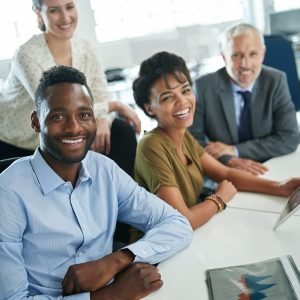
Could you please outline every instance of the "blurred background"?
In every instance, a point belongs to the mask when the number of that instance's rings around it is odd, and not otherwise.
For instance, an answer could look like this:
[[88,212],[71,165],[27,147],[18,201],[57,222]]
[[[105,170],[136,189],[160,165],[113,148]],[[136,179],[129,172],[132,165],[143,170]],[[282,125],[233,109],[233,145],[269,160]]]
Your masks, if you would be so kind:
[[[133,105],[133,100],[131,92],[131,84],[136,75],[140,62],[155,52],[163,50],[174,52],[184,57],[188,64],[194,78],[208,72],[215,70],[224,65],[219,52],[218,38],[221,32],[229,25],[243,21],[251,23],[261,29],[265,35],[276,34],[284,35],[291,43],[294,52],[299,84],[300,70],[300,0],[161,0],[112,0],[108,1],[92,0],[77,0],[80,13],[77,34],[90,40],[99,51],[99,56],[105,68],[110,90],[114,98]],[[27,0],[0,1],[0,36],[1,40],[0,55],[0,78],[6,78],[10,65],[10,60],[18,46],[27,40],[34,34],[38,33],[36,18],[31,9],[32,1]]]

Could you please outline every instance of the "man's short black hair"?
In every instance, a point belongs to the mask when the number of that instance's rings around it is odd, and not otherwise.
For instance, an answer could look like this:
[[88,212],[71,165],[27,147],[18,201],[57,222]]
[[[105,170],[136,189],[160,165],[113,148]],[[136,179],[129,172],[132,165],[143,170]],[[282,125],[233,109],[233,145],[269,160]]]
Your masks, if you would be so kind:
[[47,88],[53,85],[63,83],[74,83],[82,85],[86,88],[89,94],[91,100],[93,103],[93,97],[90,89],[87,83],[85,75],[81,72],[75,68],[67,66],[55,66],[44,72],[43,73],[38,86],[35,93],[35,104],[37,112],[39,113],[41,103],[45,98]]

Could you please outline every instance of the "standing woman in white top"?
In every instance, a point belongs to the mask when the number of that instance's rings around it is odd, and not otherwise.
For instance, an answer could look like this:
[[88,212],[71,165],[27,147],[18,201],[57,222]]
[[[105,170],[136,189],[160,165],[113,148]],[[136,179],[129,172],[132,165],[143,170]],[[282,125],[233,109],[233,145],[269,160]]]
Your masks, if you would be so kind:
[[[85,74],[95,100],[95,111],[97,119],[97,135],[93,146],[93,150],[104,153],[116,161],[131,176],[136,146],[135,131],[140,132],[140,121],[134,111],[129,107],[119,102],[111,100],[107,87],[107,83],[95,49],[85,40],[73,36],[77,26],[78,12],[75,0],[33,0],[33,9],[37,16],[39,28],[44,32],[40,35],[36,35],[18,48],[11,62],[11,69],[6,81],[0,84],[0,159],[16,156],[22,156],[31,154],[38,144],[38,136],[30,126],[30,115],[34,108],[34,93],[42,73],[54,65],[64,65],[76,67]],[[116,112],[134,127],[119,119],[114,119],[110,112]]]

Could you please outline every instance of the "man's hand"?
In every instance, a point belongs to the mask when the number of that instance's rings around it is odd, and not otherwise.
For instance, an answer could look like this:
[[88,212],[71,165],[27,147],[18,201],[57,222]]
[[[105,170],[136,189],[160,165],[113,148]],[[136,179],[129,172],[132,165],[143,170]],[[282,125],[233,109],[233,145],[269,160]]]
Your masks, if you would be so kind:
[[269,169],[262,164],[258,162],[248,159],[237,158],[233,157],[227,162],[227,166],[238,169],[246,171],[254,175],[259,175],[264,174]]
[[225,144],[221,142],[208,142],[207,146],[205,148],[206,151],[215,158],[218,159],[222,156],[225,155],[235,156],[235,153],[234,146]]
[[142,263],[134,263],[125,270],[120,273],[115,277],[115,281],[110,285],[91,294],[91,300],[109,299],[132,300],[137,300],[145,297],[146,296],[162,287],[163,283],[161,279],[161,275],[156,267],[148,264]]
[[62,283],[63,293],[65,295],[70,295],[85,291],[86,292],[96,291],[98,289],[104,286],[118,273],[129,266],[132,263],[133,257],[125,251],[117,251],[98,260],[85,263],[78,264],[70,266],[66,274]]
[[141,130],[141,122],[138,116],[134,110],[130,107],[118,101],[112,101],[110,102],[109,103],[109,112],[113,112],[114,111],[118,113],[120,117],[124,118],[126,121],[128,123],[134,127],[135,132],[139,134]]
[[97,131],[96,136],[92,145],[91,148],[94,151],[101,153],[105,152],[107,154],[111,153],[110,152],[111,146],[111,142],[110,135],[111,131],[108,120],[104,118],[99,118],[101,119],[96,119],[97,129]]

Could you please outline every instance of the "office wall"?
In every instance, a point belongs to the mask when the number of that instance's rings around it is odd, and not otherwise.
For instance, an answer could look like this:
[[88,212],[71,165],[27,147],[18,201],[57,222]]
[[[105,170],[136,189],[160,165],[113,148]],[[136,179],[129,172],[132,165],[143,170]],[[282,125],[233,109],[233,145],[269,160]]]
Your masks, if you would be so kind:
[[98,44],[99,52],[102,58],[103,63],[106,68],[121,67],[131,67],[140,64],[140,62],[154,53],[163,50],[174,52],[182,56],[187,60],[200,62],[204,58],[219,55],[219,51],[218,38],[223,29],[232,23],[224,23],[211,26],[205,26],[197,25],[183,28],[179,28],[175,30],[158,34],[128,40],[118,41],[111,43],[106,43]]
[[0,63],[0,79],[2,79],[6,78],[7,75],[9,71],[10,65],[10,60],[1,60]]
[[205,57],[218,55],[219,51],[218,44],[218,36],[221,30],[222,30],[231,23],[224,23],[213,26],[204,26],[196,25],[158,34],[132,39],[98,44],[95,32],[95,22],[93,13],[89,1],[83,0],[78,0],[79,9],[81,14],[78,27],[78,35],[83,36],[94,42],[98,47],[100,57],[105,68],[126,67],[131,67],[139,64],[145,58],[156,52],[164,50],[171,51],[179,54],[188,60],[199,61]]
[[[140,64],[141,61],[155,52],[163,50],[171,51],[183,56],[186,60],[193,61],[200,61],[204,58],[217,55],[219,54],[218,41],[218,34],[230,23],[224,23],[212,26],[205,26],[197,25],[178,29],[168,32],[127,40],[98,44],[95,32],[95,19],[89,1],[85,0],[77,0],[79,8],[80,15],[77,34],[91,41],[99,50],[99,55],[105,68],[126,67],[131,67]],[[0,62],[0,78],[5,78],[9,68],[9,61]]]
[[154,53],[164,50],[176,53],[183,56],[186,60],[194,60],[199,61],[205,57],[217,55],[219,54],[218,41],[219,28],[215,27],[192,26],[192,27],[183,28],[159,34],[138,38],[111,43],[107,43],[99,44],[99,49],[104,64],[106,68],[119,67],[130,67],[141,63],[140,62]]
[[[105,68],[126,67],[131,67],[139,64],[145,58],[158,51],[165,50],[175,52],[183,56],[186,60],[193,61],[200,61],[204,58],[217,55],[219,54],[218,39],[219,33],[232,23],[223,23],[211,26],[205,26],[197,25],[178,29],[173,31],[127,40],[99,44],[97,41],[94,28],[95,22],[93,13],[89,1],[83,0],[77,0],[82,16],[81,20],[84,20],[84,23],[79,23],[78,31],[79,35],[84,36],[98,45],[100,55]],[[245,21],[255,24],[263,30],[264,28],[263,19],[266,6],[272,0],[242,0]],[[237,19],[235,22],[242,21]]]

